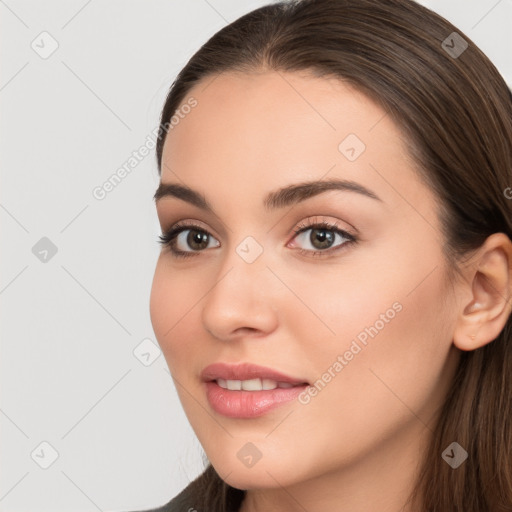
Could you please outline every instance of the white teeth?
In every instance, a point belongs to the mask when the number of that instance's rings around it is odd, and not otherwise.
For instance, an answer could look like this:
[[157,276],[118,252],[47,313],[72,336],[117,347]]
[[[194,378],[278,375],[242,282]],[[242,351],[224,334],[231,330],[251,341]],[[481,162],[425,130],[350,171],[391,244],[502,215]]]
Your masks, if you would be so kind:
[[230,390],[241,390],[242,386],[242,381],[236,380],[228,380],[226,381],[227,385],[227,389]]
[[216,380],[217,384],[221,387],[225,389],[227,389],[227,381],[219,378],[219,379]]
[[294,387],[292,383],[277,382],[270,379],[261,379],[257,378],[248,380],[227,380],[218,378],[216,381],[219,386],[225,389],[232,390],[240,390],[253,391],[270,390],[278,388],[289,388]]
[[254,379],[241,381],[241,387],[243,390],[250,391],[259,391],[263,389],[262,386],[262,381],[258,378]]
[[262,379],[262,389],[265,390],[270,390],[274,389],[278,386],[277,382],[269,379]]

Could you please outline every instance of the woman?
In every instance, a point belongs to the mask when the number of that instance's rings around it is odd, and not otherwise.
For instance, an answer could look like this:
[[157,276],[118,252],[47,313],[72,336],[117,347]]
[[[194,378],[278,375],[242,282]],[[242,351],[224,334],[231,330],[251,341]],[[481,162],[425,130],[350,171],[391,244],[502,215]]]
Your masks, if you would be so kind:
[[512,339],[510,314],[512,306],[512,95],[495,67],[467,36],[432,11],[408,0],[305,0],[276,3],[257,9],[220,30],[190,59],[173,84],[162,111],[157,157],[161,182],[155,196],[163,246],[156,268],[151,295],[151,320],[189,421],[206,453],[208,466],[198,478],[159,511],[378,511],[493,512],[512,510]]

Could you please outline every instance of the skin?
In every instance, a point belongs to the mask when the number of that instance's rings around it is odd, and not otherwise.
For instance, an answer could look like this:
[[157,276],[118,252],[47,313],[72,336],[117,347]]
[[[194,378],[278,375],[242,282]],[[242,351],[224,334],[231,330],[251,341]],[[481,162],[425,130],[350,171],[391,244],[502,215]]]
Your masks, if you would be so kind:
[[[462,350],[472,350],[491,342],[501,331],[510,313],[512,250],[510,240],[503,234],[492,235],[468,260],[453,287],[447,278],[436,198],[418,176],[403,135],[384,110],[360,92],[336,80],[316,77],[307,73],[279,73],[265,70],[248,74],[226,73],[196,85],[189,93],[199,104],[168,133],[163,152],[161,182],[185,184],[201,193],[213,205],[215,216],[178,198],[165,197],[157,201],[157,214],[163,232],[182,219],[197,222],[211,237],[209,246],[189,258],[176,258],[164,247],[157,262],[150,300],[151,320],[186,414],[211,463],[226,482],[248,492],[241,508],[242,512],[265,511],[327,510],[399,512],[413,509],[404,506],[415,479],[421,457],[454,374]],[[377,321],[396,302],[403,308],[355,355],[307,405],[294,401],[255,419],[231,419],[218,414],[209,405],[200,376],[201,369],[213,362],[253,362],[314,383],[348,350],[356,336]],[[305,180],[347,178],[370,188],[382,201],[349,191],[329,191],[270,213],[261,203],[268,192]],[[307,219],[332,222],[359,237],[358,242],[321,257],[298,253],[296,249],[319,250],[308,241],[311,230],[297,237],[292,230]],[[366,149],[355,161],[349,161],[337,147],[351,132],[364,142]],[[264,252],[250,265],[235,250],[248,235],[262,246]],[[263,457],[248,469],[236,456],[247,441],[257,446]],[[337,236],[331,246],[337,246],[345,240]],[[183,241],[180,250],[195,251]]]

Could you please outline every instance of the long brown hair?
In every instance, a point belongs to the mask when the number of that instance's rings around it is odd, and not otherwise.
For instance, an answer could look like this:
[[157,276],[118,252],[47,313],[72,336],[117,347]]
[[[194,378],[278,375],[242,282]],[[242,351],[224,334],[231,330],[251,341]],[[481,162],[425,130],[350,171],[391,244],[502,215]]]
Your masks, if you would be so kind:
[[[502,232],[512,239],[512,202],[504,192],[512,187],[512,94],[494,65],[468,37],[441,16],[410,0],[292,0],[264,6],[244,15],[215,34],[193,55],[172,84],[162,111],[156,153],[159,173],[162,165],[162,151],[170,121],[194,85],[225,71],[251,72],[256,70],[285,71],[310,70],[318,76],[335,77],[354,86],[377,102],[402,129],[412,155],[426,184],[435,192],[439,200],[445,253],[453,271],[467,252],[477,248],[493,233]],[[419,497],[419,512],[512,512],[512,329],[510,316],[505,327],[494,341],[474,351],[462,352],[456,375],[444,403],[412,497]],[[236,510],[244,497],[244,491],[233,488],[221,479],[209,463],[204,472],[189,485],[196,509],[214,512]],[[468,451],[468,460],[454,471],[440,455],[455,440]]]

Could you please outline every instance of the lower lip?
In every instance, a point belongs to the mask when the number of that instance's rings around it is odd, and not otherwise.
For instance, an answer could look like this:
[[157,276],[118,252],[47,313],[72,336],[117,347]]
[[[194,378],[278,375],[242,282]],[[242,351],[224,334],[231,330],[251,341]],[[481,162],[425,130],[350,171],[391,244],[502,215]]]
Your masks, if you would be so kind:
[[278,388],[271,390],[254,391],[234,390],[223,389],[215,381],[205,382],[207,398],[213,409],[220,414],[232,418],[253,418],[261,416],[274,409],[297,398],[309,385],[295,386],[291,388]]

